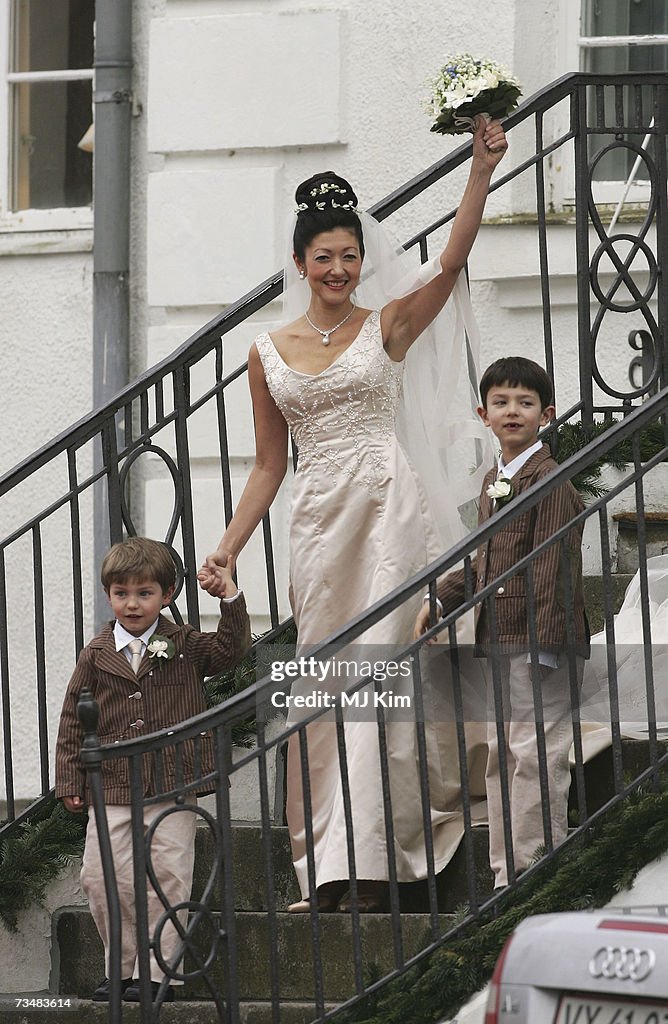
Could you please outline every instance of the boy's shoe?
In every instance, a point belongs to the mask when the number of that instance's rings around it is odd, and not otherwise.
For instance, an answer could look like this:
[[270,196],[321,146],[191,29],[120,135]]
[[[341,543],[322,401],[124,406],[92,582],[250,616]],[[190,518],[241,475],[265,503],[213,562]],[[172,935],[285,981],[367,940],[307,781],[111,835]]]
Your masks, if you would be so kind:
[[[129,1002],[140,1002],[140,990],[139,981],[135,981],[124,991],[123,1000]],[[163,1002],[174,1002],[174,990],[171,986],[167,986],[164,995]],[[160,986],[160,982],[150,981],[152,1001],[155,1001]]]
[[[110,998],[110,983],[109,979],[105,977],[93,993],[91,997],[91,1001],[102,1002],[108,1002]],[[123,995],[133,983],[133,979],[131,977],[126,979],[121,979],[121,994]]]

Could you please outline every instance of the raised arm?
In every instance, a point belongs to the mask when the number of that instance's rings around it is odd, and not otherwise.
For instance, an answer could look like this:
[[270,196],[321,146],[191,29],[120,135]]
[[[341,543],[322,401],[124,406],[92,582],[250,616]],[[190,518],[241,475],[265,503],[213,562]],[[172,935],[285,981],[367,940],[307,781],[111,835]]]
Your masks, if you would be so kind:
[[486,124],[483,118],[479,118],[473,141],[473,154],[468,181],[457,213],[455,217],[448,242],[440,257],[441,273],[427,284],[409,295],[391,302],[382,310],[381,325],[388,356],[397,361],[403,359],[411,345],[442,309],[454,288],[458,276],[465,265],[479,229],[493,171],[507,150],[507,141],[501,124],[496,120]]
[[268,510],[276,495],[287,469],[288,432],[285,420],[275,403],[268,389],[257,347],[254,343],[249,353],[248,372],[254,419],[256,451],[255,462],[234,514],[215,552],[208,556],[198,575],[200,586],[213,593],[217,593],[218,583],[216,572],[217,566],[226,565],[233,573],[238,555]]

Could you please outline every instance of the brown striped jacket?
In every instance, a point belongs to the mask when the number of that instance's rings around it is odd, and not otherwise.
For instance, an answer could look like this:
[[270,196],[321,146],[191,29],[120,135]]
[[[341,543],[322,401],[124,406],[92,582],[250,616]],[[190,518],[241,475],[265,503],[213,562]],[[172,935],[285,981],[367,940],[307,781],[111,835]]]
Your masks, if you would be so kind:
[[[554,490],[532,509],[516,518],[479,548],[471,564],[475,579],[474,592],[478,592],[573,519],[584,507],[581,497],[569,481]],[[539,650],[560,653],[566,649],[567,635],[568,580],[564,578],[560,543],[555,543],[533,562],[533,589],[536,613],[536,637]],[[502,654],[520,653],[529,650],[529,630],[525,572],[520,572],[501,583],[493,596],[475,607],[475,635],[479,653],[490,655],[492,642],[487,601],[494,601],[497,625],[497,649]],[[568,559],[570,566],[570,600],[573,606],[576,653],[587,657],[589,652],[589,632],[585,614],[582,581],[582,522],[568,533]],[[544,446],[530,458],[512,479],[516,496],[557,468],[548,446]],[[464,569],[449,574],[438,583],[437,592],[446,614],[452,611],[465,601]],[[487,487],[497,478],[495,467],[486,475],[481,489],[478,524],[488,521],[493,511],[493,501],[487,494]]]
[[[206,709],[202,685],[204,678],[233,667],[245,656],[251,645],[250,625],[244,598],[241,594],[234,603],[221,602],[221,618],[216,632],[199,632],[189,625],[180,626],[160,615],[156,632],[175,643],[174,657],[156,664],[145,653],[136,676],[123,650],[116,652],[112,621],[82,650],[64,698],[56,747],[55,772],[57,797],[80,795],[89,803],[90,799],[80,758],[83,733],[77,714],[77,702],[84,687],[91,691],[99,707],[98,733],[102,744],[114,743],[170,728]],[[103,762],[102,775],[106,802],[110,804],[130,804],[130,796],[127,759]],[[169,791],[176,783],[177,768],[174,748],[165,748],[161,790]],[[154,759],[148,755],[144,757],[143,782],[145,795],[153,795],[156,784]],[[201,744],[201,775],[213,770],[213,744],[210,736],[204,735]],[[193,740],[183,746],[183,774],[186,782],[192,779],[195,753]]]

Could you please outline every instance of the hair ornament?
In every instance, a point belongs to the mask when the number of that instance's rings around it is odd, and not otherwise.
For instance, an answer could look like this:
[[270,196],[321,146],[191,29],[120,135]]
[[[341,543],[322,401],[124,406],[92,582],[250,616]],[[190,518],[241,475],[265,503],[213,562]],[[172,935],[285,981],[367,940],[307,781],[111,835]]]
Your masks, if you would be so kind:
[[349,195],[348,190],[342,187],[335,182],[323,182],[310,190],[309,194],[315,202],[302,202],[298,204],[295,210],[297,214],[306,210],[312,209],[323,210],[328,207],[350,211],[356,211],[357,204],[355,199],[349,199],[344,202],[337,202],[330,193],[337,195],[344,196]]
[[310,191],[310,195],[314,197],[320,195],[324,195],[331,191],[344,195],[347,194],[347,190],[343,188],[336,183],[332,182],[324,182]]

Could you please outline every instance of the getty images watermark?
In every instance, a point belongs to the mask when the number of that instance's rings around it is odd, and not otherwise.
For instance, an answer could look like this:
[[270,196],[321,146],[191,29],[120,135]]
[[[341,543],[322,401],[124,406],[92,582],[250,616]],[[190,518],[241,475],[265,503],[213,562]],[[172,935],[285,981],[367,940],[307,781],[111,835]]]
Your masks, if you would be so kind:
[[456,722],[465,714],[465,721],[486,721],[485,689],[479,658],[473,656],[473,648],[458,647],[454,670],[449,648],[444,645],[425,646],[416,652],[411,645],[372,643],[350,644],[342,649],[327,646],[312,650],[299,650],[295,644],[279,644],[270,641],[258,646],[256,676],[261,682],[257,692],[257,716],[265,721],[285,715],[290,723],[303,720],[333,722],[341,717],[347,722]]
[[[394,679],[398,683],[412,679],[412,659],[394,661],[364,660],[340,658],[325,661],[311,657],[302,656],[283,661],[275,660],[270,663],[270,678],[273,683],[300,683],[288,692],[282,689],[274,691],[270,697],[270,703],[276,710],[303,709],[365,708],[412,709],[412,695],[389,687],[378,688],[378,684],[385,684]],[[363,684],[363,689],[354,689],[350,692],[341,687],[351,686],[356,683]],[[327,684],[335,684],[335,690],[326,689]],[[374,684],[372,689],[367,684]]]
[[[342,649],[318,648],[315,655],[298,653],[294,643],[265,642],[257,646],[257,715],[265,721],[287,714],[288,720],[331,721],[343,715],[346,721],[426,721],[446,723],[498,723],[502,714],[508,720],[509,710],[494,700],[494,674],[508,672],[508,654],[502,650],[490,650],[484,658],[477,646],[436,644],[406,653],[406,646],[386,644],[352,644]],[[646,662],[649,651],[643,644],[594,644],[587,662],[560,651],[547,675],[539,653],[525,653],[537,686],[562,688],[572,694],[573,710],[581,724],[620,724],[627,735],[646,735],[651,721],[659,736],[668,735],[668,687],[648,687]],[[651,644],[653,680],[664,678],[668,670],[668,644]],[[611,659],[616,662],[618,684],[612,701],[609,674]],[[549,722],[549,711],[544,704],[541,713]]]

